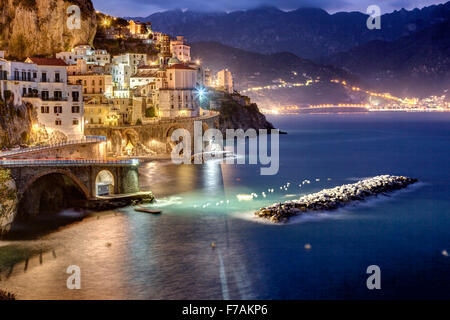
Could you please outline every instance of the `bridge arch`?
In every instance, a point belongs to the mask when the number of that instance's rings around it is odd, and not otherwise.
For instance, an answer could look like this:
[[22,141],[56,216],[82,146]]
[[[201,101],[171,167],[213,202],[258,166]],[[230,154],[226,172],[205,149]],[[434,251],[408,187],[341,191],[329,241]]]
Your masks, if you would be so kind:
[[43,215],[52,215],[68,208],[75,207],[78,201],[86,200],[90,198],[89,189],[81,180],[68,170],[56,169],[42,171],[33,176],[19,189],[18,200],[18,208],[16,220],[23,221]]
[[110,170],[104,169],[98,172],[95,179],[95,194],[96,196],[101,195],[107,195],[114,194],[115,192],[116,179],[114,175]]
[[90,193],[88,188],[79,178],[69,171],[67,170],[57,169],[53,169],[43,172],[41,172],[37,174],[31,179],[22,187],[20,189],[18,197],[20,201],[25,193],[36,181],[45,176],[53,174],[60,174],[66,176],[72,180],[82,192],[84,196],[88,199],[90,198]]

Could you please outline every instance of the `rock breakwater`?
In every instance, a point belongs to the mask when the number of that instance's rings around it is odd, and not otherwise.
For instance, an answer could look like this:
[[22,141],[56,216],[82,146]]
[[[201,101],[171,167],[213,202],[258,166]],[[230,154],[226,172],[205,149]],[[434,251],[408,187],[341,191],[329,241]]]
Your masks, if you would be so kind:
[[377,196],[377,195],[405,188],[409,185],[418,181],[417,179],[400,176],[382,175],[362,180],[353,184],[348,184],[329,189],[325,189],[319,192],[303,196],[299,199],[281,203],[277,203],[261,209],[255,212],[256,216],[267,219],[275,223],[287,221],[290,217],[313,211],[327,211],[334,210],[356,201],[362,201],[369,197]]

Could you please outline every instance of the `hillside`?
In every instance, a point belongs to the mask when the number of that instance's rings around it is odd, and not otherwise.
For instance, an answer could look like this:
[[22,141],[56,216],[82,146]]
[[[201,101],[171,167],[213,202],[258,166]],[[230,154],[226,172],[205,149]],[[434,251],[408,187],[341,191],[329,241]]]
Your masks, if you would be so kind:
[[424,29],[449,19],[450,15],[450,2],[409,11],[403,9],[382,15],[382,30],[369,30],[366,26],[367,15],[359,12],[342,12],[330,14],[321,9],[311,8],[302,8],[292,11],[286,12],[273,7],[263,7],[255,9],[228,13],[222,12],[201,12],[174,10],[156,13],[144,18],[140,17],[134,19],[152,22],[153,29],[175,35],[184,35],[192,42],[210,41],[219,42],[234,47],[259,53],[291,52],[303,58],[315,59],[340,52],[347,51],[354,47],[374,40],[391,41]]
[[[96,31],[97,22],[94,8],[91,0],[0,0],[0,48],[6,49],[10,57],[22,60],[28,56],[38,55],[45,56],[49,56],[61,51],[67,50],[79,44],[92,44]],[[67,8],[74,4],[79,6],[81,10],[81,28],[72,30],[67,27]]]
[[304,104],[327,103],[336,100],[343,102],[350,101],[347,92],[335,86],[330,86],[329,79],[343,79],[349,82],[358,83],[358,79],[350,73],[335,67],[317,64],[311,61],[300,58],[290,53],[280,53],[267,55],[250,52],[213,42],[192,43],[192,57],[199,58],[204,66],[211,68],[214,73],[226,67],[232,72],[235,88],[239,90],[276,84],[280,80],[291,83],[305,83],[309,80],[321,79],[321,83],[309,86],[289,88],[277,90],[264,90],[260,92],[246,92],[261,108],[275,103],[288,104]]
[[373,41],[346,52],[329,57],[323,60],[346,69],[369,81],[372,87],[380,90],[389,91],[404,96],[410,95],[419,96],[425,96],[433,94],[443,94],[446,89],[450,88],[450,21],[433,26],[408,36],[400,38],[392,42],[382,41]]

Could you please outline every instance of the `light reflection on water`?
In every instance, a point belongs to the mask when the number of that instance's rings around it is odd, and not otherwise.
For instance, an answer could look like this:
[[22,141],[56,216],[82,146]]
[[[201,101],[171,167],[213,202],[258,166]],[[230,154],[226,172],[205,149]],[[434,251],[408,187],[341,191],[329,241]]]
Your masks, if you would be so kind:
[[[156,205],[164,212],[160,215],[141,214],[129,208],[94,215],[33,240],[0,241],[0,287],[11,289],[21,298],[91,299],[95,298],[180,299],[244,299],[387,298],[448,297],[450,259],[444,260],[440,252],[450,244],[448,206],[449,180],[448,164],[450,135],[447,115],[412,114],[332,115],[278,118],[281,129],[289,131],[289,135],[280,138],[280,173],[276,176],[259,176],[259,166],[220,165],[214,162],[203,165],[173,165],[168,161],[156,161],[142,164],[140,171],[142,189],[153,191],[158,199]],[[286,225],[257,224],[251,213],[261,206],[346,183],[352,183],[353,179],[387,173],[418,177],[425,185],[387,199],[342,211],[315,216],[307,215]],[[383,293],[368,292],[365,286],[367,265],[378,263],[383,272]],[[66,290],[66,267],[74,264],[80,266],[82,273],[82,291]],[[239,201],[236,195],[256,193],[258,197],[250,201]],[[292,183],[287,191],[279,189],[288,182]],[[311,244],[312,250],[304,251],[305,242]],[[312,183],[297,187],[305,179]],[[276,191],[272,194],[266,191],[272,188]],[[75,215],[67,211],[64,216]],[[214,240],[216,248],[210,246]]]

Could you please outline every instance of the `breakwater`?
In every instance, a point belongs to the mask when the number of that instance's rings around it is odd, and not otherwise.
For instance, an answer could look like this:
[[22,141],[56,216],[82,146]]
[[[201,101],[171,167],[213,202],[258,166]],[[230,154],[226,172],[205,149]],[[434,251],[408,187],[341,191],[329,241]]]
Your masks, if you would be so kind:
[[281,203],[277,203],[261,209],[255,212],[256,216],[267,219],[274,223],[287,221],[291,217],[304,213],[314,211],[327,211],[334,210],[356,201],[362,201],[369,197],[377,196],[377,195],[396,190],[402,189],[418,181],[417,179],[400,176],[381,175],[359,181],[353,184],[348,184],[329,189],[325,189],[319,192],[303,196],[299,199]]

